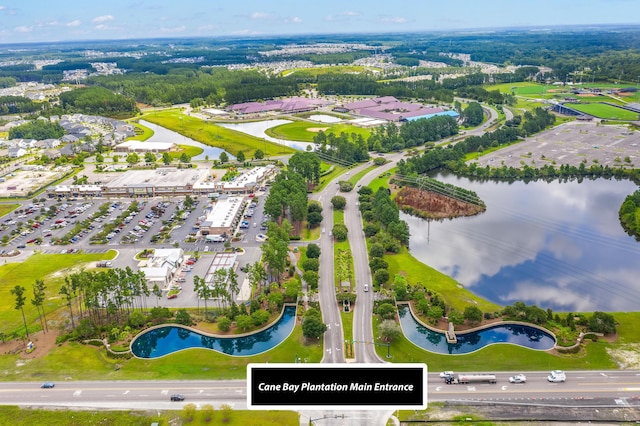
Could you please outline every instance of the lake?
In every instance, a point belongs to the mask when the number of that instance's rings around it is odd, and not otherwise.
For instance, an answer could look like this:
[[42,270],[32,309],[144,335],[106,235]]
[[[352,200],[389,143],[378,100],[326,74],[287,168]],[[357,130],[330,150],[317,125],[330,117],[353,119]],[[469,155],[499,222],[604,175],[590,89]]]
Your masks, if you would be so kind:
[[558,311],[637,311],[640,304],[640,244],[624,232],[618,220],[618,210],[625,197],[638,189],[633,182],[600,179],[568,182],[480,182],[448,175],[438,175],[436,179],[475,191],[488,207],[485,213],[472,217],[430,222],[401,213],[401,218],[407,221],[411,230],[410,251],[420,261],[452,277],[475,294],[501,305],[522,301]]
[[[140,124],[153,130],[154,132],[153,136],[146,141],[152,142],[172,142],[176,144],[195,146],[203,149],[203,151],[200,155],[192,157],[192,160],[204,160],[208,157],[209,160],[219,159],[220,154],[224,151],[220,148],[212,147],[189,138],[171,130],[143,120],[140,120]],[[235,157],[229,153],[227,153],[229,157],[235,159]]]
[[307,142],[286,140],[272,137],[266,134],[267,129],[290,123],[293,121],[280,119],[279,119],[254,122],[238,123],[218,123],[219,126],[245,133],[275,143],[299,150],[306,150],[307,146],[315,147],[315,144]]

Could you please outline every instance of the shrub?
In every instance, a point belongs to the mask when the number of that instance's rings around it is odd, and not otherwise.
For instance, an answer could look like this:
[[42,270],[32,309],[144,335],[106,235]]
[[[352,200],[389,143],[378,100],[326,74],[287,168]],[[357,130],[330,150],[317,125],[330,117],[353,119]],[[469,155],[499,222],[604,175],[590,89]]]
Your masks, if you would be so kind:
[[231,325],[231,321],[228,317],[224,316],[218,319],[218,329],[223,332],[228,332],[230,329]]
[[307,271],[319,271],[319,259],[315,258],[308,258],[303,261],[301,265],[304,270]]

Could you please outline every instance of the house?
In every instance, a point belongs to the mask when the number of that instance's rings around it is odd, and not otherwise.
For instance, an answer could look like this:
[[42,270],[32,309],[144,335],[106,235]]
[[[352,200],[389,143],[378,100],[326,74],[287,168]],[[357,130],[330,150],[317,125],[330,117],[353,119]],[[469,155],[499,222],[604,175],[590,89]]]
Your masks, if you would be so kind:
[[61,141],[57,139],[46,139],[42,141],[43,145],[43,148],[49,149],[58,147],[61,143]]
[[27,152],[24,148],[17,146],[19,147],[13,147],[8,149],[8,156],[11,158],[19,158],[24,156]]
[[59,140],[62,142],[69,143],[77,142],[79,140],[78,137],[75,136],[70,134],[69,134],[62,136],[63,137]]
[[48,157],[48,158],[53,159],[59,158],[61,155],[59,151],[54,149],[48,149],[46,150],[42,153]]

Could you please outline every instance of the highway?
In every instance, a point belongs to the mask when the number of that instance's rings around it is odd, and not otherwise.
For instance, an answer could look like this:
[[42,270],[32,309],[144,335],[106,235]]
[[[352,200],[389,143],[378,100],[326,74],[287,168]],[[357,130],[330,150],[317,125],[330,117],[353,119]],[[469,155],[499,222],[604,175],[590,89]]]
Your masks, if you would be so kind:
[[[140,381],[56,382],[53,389],[40,389],[41,382],[0,382],[0,404],[39,407],[82,407],[120,409],[180,409],[189,402],[198,405],[211,404],[218,408],[223,404],[228,404],[238,410],[246,409],[246,380],[192,381],[171,380],[167,381]],[[549,383],[546,378],[549,372],[504,372],[496,373],[497,384],[482,383],[463,385],[446,385],[437,373],[429,373],[428,401],[490,401],[502,403],[515,403],[578,406],[599,406],[616,405],[622,407],[640,407],[640,371],[567,371],[567,381],[563,383]],[[362,417],[364,413],[345,410],[304,412],[309,418],[344,414],[349,418]],[[517,373],[523,373],[528,377],[525,384],[510,384],[507,378]],[[175,392],[186,396],[183,402],[171,402],[169,396]],[[368,420],[389,415],[385,412],[373,410],[373,414],[366,414]]]

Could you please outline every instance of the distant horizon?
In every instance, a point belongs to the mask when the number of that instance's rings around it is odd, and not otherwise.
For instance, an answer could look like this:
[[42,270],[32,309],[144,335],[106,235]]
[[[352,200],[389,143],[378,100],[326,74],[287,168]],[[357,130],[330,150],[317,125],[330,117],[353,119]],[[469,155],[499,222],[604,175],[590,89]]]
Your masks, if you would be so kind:
[[0,47],[68,44],[113,43],[182,40],[264,40],[299,37],[303,38],[322,37],[335,37],[346,36],[351,37],[359,35],[368,36],[390,36],[406,34],[418,35],[423,34],[451,34],[451,35],[480,33],[523,32],[560,32],[578,29],[595,31],[606,28],[636,29],[640,30],[640,23],[608,23],[604,24],[575,24],[571,25],[563,24],[542,26],[538,25],[525,26],[484,27],[451,29],[431,30],[399,31],[370,31],[348,32],[307,33],[285,34],[255,34],[249,35],[245,34],[176,36],[152,37],[114,38],[56,40],[21,42],[0,42]]
[[[318,2],[246,0],[222,3],[197,0],[110,0],[106,2],[91,2],[72,0],[57,2],[42,0],[0,0],[0,45],[25,44],[185,38],[265,38],[336,34],[378,34],[489,31],[505,28],[535,28],[544,29],[570,26],[597,27],[612,25],[627,26],[640,24],[640,2],[632,0],[543,0],[516,2],[509,0],[486,0],[482,2],[428,2],[413,0],[400,0],[392,4],[379,0],[352,0],[348,2],[329,0]],[[638,22],[620,23],[621,19],[634,19]]]

